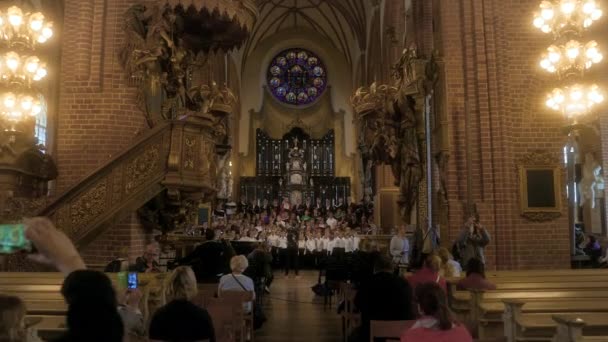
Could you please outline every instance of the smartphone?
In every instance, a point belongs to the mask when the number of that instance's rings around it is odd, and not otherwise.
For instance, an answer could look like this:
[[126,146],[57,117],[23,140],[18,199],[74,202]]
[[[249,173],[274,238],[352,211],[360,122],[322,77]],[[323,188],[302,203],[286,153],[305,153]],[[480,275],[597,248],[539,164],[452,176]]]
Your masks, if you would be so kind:
[[0,254],[11,254],[22,251],[28,252],[32,252],[32,245],[30,241],[25,237],[25,232],[26,228],[24,224],[2,224],[0,227]]
[[130,289],[137,289],[138,285],[138,274],[135,272],[130,272],[128,273],[127,282],[127,288]]

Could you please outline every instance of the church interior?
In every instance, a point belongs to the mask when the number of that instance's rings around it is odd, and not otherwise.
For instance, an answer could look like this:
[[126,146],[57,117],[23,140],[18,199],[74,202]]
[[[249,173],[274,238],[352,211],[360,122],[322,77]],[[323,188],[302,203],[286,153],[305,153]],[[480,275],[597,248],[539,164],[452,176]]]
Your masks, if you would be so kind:
[[[608,237],[607,218],[608,114],[604,100],[608,68],[603,56],[608,33],[602,0],[1,0],[0,11],[0,318],[6,319],[11,297],[23,306],[23,325],[39,339],[20,337],[0,322],[0,341],[309,341],[366,341],[379,337],[432,342],[438,335],[422,338],[424,332],[463,334],[436,341],[608,341]],[[111,337],[111,319],[80,336],[76,301],[94,300],[68,291],[102,291],[107,279],[125,332]],[[180,328],[168,323],[173,302],[166,298],[188,299],[192,312],[179,324],[210,325],[212,334],[189,338],[167,337]],[[455,322],[444,328],[442,315],[424,311],[426,297],[442,301]],[[194,294],[179,281],[194,276]],[[399,311],[399,285],[409,289]],[[385,300],[398,308],[377,308],[371,303]],[[469,288],[470,273],[480,275]],[[229,296],[240,290],[253,296]],[[434,286],[445,291],[433,296]],[[431,281],[421,281],[428,270]]]

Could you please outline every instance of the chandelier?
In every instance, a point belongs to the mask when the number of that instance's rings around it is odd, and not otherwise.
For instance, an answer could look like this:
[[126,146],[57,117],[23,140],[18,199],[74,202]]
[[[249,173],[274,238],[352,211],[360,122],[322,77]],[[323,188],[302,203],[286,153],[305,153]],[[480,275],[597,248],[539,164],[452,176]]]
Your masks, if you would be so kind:
[[550,108],[564,113],[568,119],[576,119],[576,117],[584,115],[590,111],[591,111],[594,106],[603,102],[604,97],[598,86],[594,84],[587,87],[579,84],[575,84],[564,88],[555,88],[552,92],[547,95],[546,105]]
[[552,33],[556,35],[561,35],[565,32],[572,31],[579,33],[584,29],[588,28],[596,21],[602,17],[603,12],[598,6],[595,0],[563,0],[551,1],[547,0],[540,3],[540,11],[535,14],[533,25],[545,33]]
[[551,73],[557,73],[566,77],[568,72],[580,72],[590,68],[594,65],[602,61],[603,56],[599,50],[597,42],[593,40],[584,45],[575,40],[571,40],[563,45],[552,45],[548,48],[546,53],[542,57],[540,63],[541,68]]
[[544,71],[557,75],[558,79],[562,85],[553,89],[546,97],[546,104],[548,108],[560,112],[569,120],[576,122],[580,118],[590,114],[597,105],[603,102],[604,96],[601,88],[595,84],[584,84],[583,79],[585,72],[604,59],[597,42],[593,40],[583,43],[579,41],[586,30],[602,17],[603,13],[595,0],[546,0],[541,2],[539,12],[535,13],[533,25],[545,33],[553,35],[553,42],[542,55],[539,64]]
[[53,34],[52,23],[47,21],[41,12],[27,12],[16,6],[12,6],[4,10],[0,9],[0,121],[11,123],[2,125],[4,130],[14,130],[14,124],[36,117],[43,110],[37,85],[47,74],[46,63],[35,54],[36,47],[51,38]]

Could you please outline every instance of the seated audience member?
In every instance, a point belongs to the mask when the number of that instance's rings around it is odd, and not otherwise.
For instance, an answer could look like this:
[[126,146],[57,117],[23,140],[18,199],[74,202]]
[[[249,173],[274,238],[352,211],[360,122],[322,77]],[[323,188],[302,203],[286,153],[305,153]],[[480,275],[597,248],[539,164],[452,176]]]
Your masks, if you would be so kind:
[[159,265],[157,259],[159,256],[159,247],[155,242],[150,244],[146,245],[145,251],[143,256],[136,259],[135,265],[131,266],[131,271],[142,273],[160,272]]
[[[218,287],[218,293],[220,298],[222,296],[222,292],[229,291],[251,291],[255,299],[255,287],[252,279],[247,276],[242,274],[249,265],[246,257],[242,255],[238,255],[233,257],[230,262],[232,273],[221,277]],[[243,305],[245,313],[250,313],[252,309],[252,303],[250,302]]]
[[125,327],[125,332],[130,335],[143,336],[145,332],[144,321],[143,315],[139,308],[140,301],[142,297],[142,293],[137,289],[129,289],[124,293],[124,297],[118,307],[118,312]]
[[456,277],[460,277],[462,271],[462,267],[458,262],[454,260],[451,254],[447,248],[443,247],[438,250],[438,255],[441,260],[441,268],[440,272],[442,276],[447,278]]
[[122,342],[124,333],[123,325],[117,310],[116,296],[109,278],[103,273],[85,269],[85,264],[70,239],[61,231],[55,228],[52,222],[45,218],[35,218],[24,221],[27,227],[26,236],[35,246],[38,253],[30,256],[32,260],[53,265],[66,276],[61,292],[68,306],[66,318],[67,331],[56,342],[79,342],[83,341],[100,342]]
[[601,257],[601,247],[599,242],[595,236],[593,235],[589,235],[588,237],[588,241],[584,249],[585,254],[589,256],[593,262],[598,262]]
[[391,260],[388,256],[380,255],[375,259],[374,270],[374,274],[364,281],[357,292],[354,301],[355,305],[361,313],[361,323],[360,330],[353,332],[352,341],[369,341],[370,325],[370,320],[410,320],[415,318],[412,312],[412,291],[407,281],[401,277],[397,276],[393,274],[393,265]]
[[151,320],[149,334],[150,341],[187,341],[189,342],[207,340],[211,342],[215,342],[215,333],[213,327],[211,318],[206,310],[197,306],[190,301],[197,293],[197,283],[194,273],[190,267],[180,266],[175,269],[164,280],[161,296],[161,300],[164,306],[158,309]]
[[26,309],[24,302],[19,297],[0,294],[0,341],[5,342],[40,342],[42,341],[37,335],[35,330],[31,330],[27,328],[25,323]]
[[426,283],[418,286],[415,291],[415,298],[419,308],[421,318],[417,320],[413,327],[405,332],[401,337],[401,342],[416,342],[420,341],[431,342],[472,342],[473,340],[470,334],[464,326],[456,323],[452,318],[448,307],[446,295],[439,285],[435,283]]
[[445,279],[439,273],[441,265],[441,260],[438,256],[434,254],[429,254],[425,260],[423,267],[412,275],[407,278],[407,279],[411,286],[414,290],[418,286],[425,283],[437,283],[447,294],[447,284]]
[[191,266],[199,283],[217,283],[220,275],[224,273],[228,273],[228,270],[226,257],[228,252],[222,242],[216,240],[216,233],[214,229],[208,229],[205,233],[205,242],[198,246],[196,248],[193,252],[177,262],[180,265],[184,265]]
[[124,325],[117,309],[118,305],[115,293],[110,280],[106,275],[100,272],[89,270],[79,270],[71,272],[64,282],[61,291],[68,305],[68,310],[66,321],[69,330],[61,341],[123,341]]
[[490,282],[485,278],[485,268],[483,264],[479,258],[473,258],[469,260],[467,265],[466,278],[462,279],[458,282],[457,287],[460,290],[467,290],[471,289],[476,290],[495,290],[496,286]]

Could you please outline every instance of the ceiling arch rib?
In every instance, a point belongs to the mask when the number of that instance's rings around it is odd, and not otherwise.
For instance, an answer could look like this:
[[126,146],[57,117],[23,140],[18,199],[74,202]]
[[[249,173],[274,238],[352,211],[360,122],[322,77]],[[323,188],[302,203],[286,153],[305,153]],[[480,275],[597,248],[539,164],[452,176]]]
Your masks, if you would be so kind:
[[370,5],[368,0],[258,0],[257,4],[260,11],[260,15],[243,50],[243,66],[246,59],[261,41],[284,30],[291,30],[301,28],[312,30],[332,42],[335,48],[343,54],[348,64],[352,67],[355,53],[365,48],[366,40],[367,9]]

